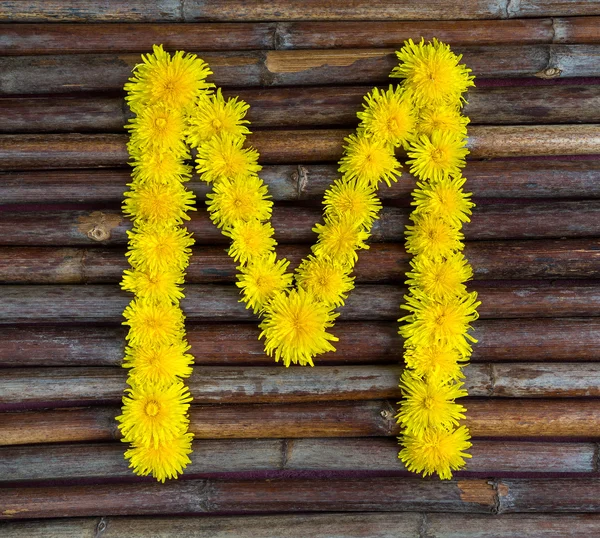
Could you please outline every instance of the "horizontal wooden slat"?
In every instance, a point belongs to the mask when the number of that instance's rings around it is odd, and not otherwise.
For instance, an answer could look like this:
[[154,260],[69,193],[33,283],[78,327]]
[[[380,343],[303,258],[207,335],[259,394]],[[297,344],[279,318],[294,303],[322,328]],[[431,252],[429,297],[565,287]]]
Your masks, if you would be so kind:
[[[465,226],[464,233],[467,240],[488,240],[596,237],[600,235],[600,200],[585,201],[532,202],[479,205],[474,208],[471,222]],[[119,210],[56,210],[52,211],[5,211],[0,222],[0,246],[57,246],[124,245],[128,242],[127,231],[131,229],[131,222],[123,217]],[[316,223],[322,222],[322,211],[315,208],[274,206],[272,223],[278,243],[298,244],[315,242],[316,236],[312,229]],[[386,207],[381,211],[379,220],[374,223],[369,241],[373,243],[382,242],[404,242],[404,228],[409,223],[409,209]],[[211,221],[207,211],[197,211],[185,225],[201,245],[228,245],[229,241]]]
[[[423,510],[479,513],[505,513],[561,511],[566,512],[600,512],[600,506],[597,493],[600,482],[597,478],[570,479],[517,478],[487,479],[456,479],[451,481],[423,480],[419,478],[392,477],[384,478],[245,480],[200,480],[174,481],[166,484],[148,483],[99,484],[83,486],[25,487],[0,490],[0,498],[4,509],[1,519],[122,515],[187,514],[212,513],[271,513],[276,509],[283,512],[374,511],[414,511]],[[561,494],[556,494],[559,487]]]
[[[22,134],[18,135],[0,135],[0,170],[70,168],[125,167],[128,160],[126,149],[127,136],[123,134]],[[593,155],[600,153],[600,124],[581,125],[515,126],[475,126],[470,129],[467,145],[472,159],[536,156]],[[260,152],[259,162],[266,164],[305,163],[328,161],[337,161],[341,158],[344,139],[351,131],[340,129],[318,129],[320,130],[257,131],[247,141]]]
[[[473,268],[475,280],[489,279],[588,278],[600,278],[600,239],[581,239],[577,240],[480,241],[466,242],[464,253]],[[129,268],[123,249],[31,247],[0,247],[0,282],[6,284],[39,284],[116,283],[120,281],[123,271]],[[403,281],[405,273],[410,270],[409,257],[401,243],[373,243],[368,250],[362,251],[354,272],[356,282],[376,282]],[[236,264],[220,247],[196,247],[193,252],[185,279],[187,284],[230,282],[236,281]],[[291,261],[289,269],[293,271],[310,251],[308,245],[280,245],[277,249],[278,255]]]
[[[554,158],[539,160],[492,160],[470,161],[463,173],[468,179],[467,188],[474,193],[476,199],[491,198],[600,198],[600,161],[592,159],[562,160]],[[23,171],[0,172],[0,204],[39,203],[68,203],[121,204],[126,184],[131,180],[130,169],[104,169]],[[336,164],[314,164],[309,165],[266,165],[260,173],[275,201],[317,200],[339,175]],[[380,197],[385,200],[409,197],[414,185],[414,177],[404,168],[400,181],[379,190]],[[210,188],[196,177],[186,185],[197,195],[200,208]]]
[[[597,343],[600,339],[600,320],[596,318],[580,319],[546,319],[479,320],[474,324],[473,335],[479,340],[470,359],[474,362],[507,361],[595,361],[600,359]],[[121,364],[126,332],[125,328],[81,326],[51,326],[47,327],[0,327],[0,367],[60,366],[117,366]],[[273,359],[266,355],[258,338],[260,332],[256,324],[200,324],[188,322],[186,326],[187,337],[198,365],[273,365]],[[337,353],[325,353],[319,357],[318,364],[397,363],[401,361],[402,340],[397,333],[397,322],[340,322],[336,324],[334,333],[340,340],[336,344]]]
[[[197,52],[210,66],[214,74],[211,79],[215,84],[224,87],[278,86],[340,84],[374,84],[390,82],[389,74],[398,62],[393,49],[369,49],[238,51]],[[131,75],[131,70],[140,60],[139,54],[96,54],[21,56],[8,56],[0,58],[0,95],[59,93],[85,91],[119,91]],[[463,47],[452,47],[455,52],[463,55],[463,61],[472,69],[475,76],[482,78],[531,77],[553,78],[558,77],[600,77],[600,46],[587,44],[539,44],[535,45],[522,45]]]
[[91,537],[101,527],[104,538],[141,538],[150,534],[156,538],[178,538],[209,535],[213,538],[229,538],[234,535],[240,538],[279,538],[283,536],[290,538],[363,538],[366,531],[371,538],[413,538],[420,534],[433,538],[481,538],[489,534],[492,528],[494,538],[565,538],[589,538],[600,533],[600,514],[559,514],[555,513],[533,514],[503,514],[501,518],[484,514],[394,512],[376,513],[370,512],[358,513],[302,514],[245,516],[154,517],[150,518],[137,517],[70,518],[33,521],[1,522],[0,527],[6,538],[46,538],[49,534],[56,538]]
[[[121,323],[122,312],[132,298],[114,286],[105,285],[67,286],[6,285],[0,287],[0,304],[4,305],[0,313],[0,324],[45,323]],[[478,298],[482,303],[478,310],[481,319],[548,317],[583,317],[600,315],[600,285],[594,280],[576,282],[545,281],[532,283],[505,281],[474,282],[470,289],[478,292]],[[258,318],[239,301],[239,289],[233,286],[213,285],[191,285],[186,288],[186,298],[180,303],[189,321],[217,322],[254,321]],[[396,319],[405,312],[399,308],[407,289],[399,286],[363,284],[356,287],[349,296],[345,306],[340,309],[340,319],[351,321],[358,320],[379,321]]]
[[145,53],[151,50],[154,43],[161,43],[168,50],[234,50],[271,49],[395,47],[409,38],[415,40],[436,38],[454,45],[569,43],[594,43],[599,41],[594,31],[599,23],[598,17],[547,18],[510,20],[430,21],[385,21],[373,22],[315,21],[244,23],[215,23],[141,24],[98,23],[92,26],[68,23],[42,24],[0,24],[0,53],[4,55],[133,52]]
[[[399,430],[394,417],[396,410],[395,401],[373,401],[345,402],[331,401],[326,406],[322,403],[206,405],[192,405],[190,412],[190,429],[198,439],[214,439],[346,437],[381,437],[398,435]],[[507,438],[595,438],[600,437],[600,423],[597,419],[600,408],[599,399],[463,399],[467,409],[465,424],[474,437]],[[105,441],[118,439],[120,434],[114,419],[120,412],[118,406],[10,412],[0,414],[0,445]]]
[[[558,86],[506,87],[485,87],[469,91],[468,103],[462,112],[470,118],[472,124],[579,123],[600,123],[600,85],[556,85]],[[247,118],[254,128],[262,128],[355,126],[358,122],[356,112],[362,109],[363,97],[372,88],[361,86],[344,87],[299,87],[256,90],[252,89],[225,91],[225,97],[237,95],[251,105]],[[46,96],[23,98],[0,98],[0,113],[3,119],[0,129],[1,133],[84,132],[121,132],[131,115],[127,110],[121,97],[88,95],[84,96]]]
[[[220,474],[242,473],[293,472],[304,471],[336,473],[342,472],[395,473],[406,470],[398,456],[398,444],[395,438],[332,438],[326,439],[281,439],[203,440],[194,442],[192,462],[186,469],[186,477],[205,477]],[[17,446],[0,448],[0,482],[41,481],[62,480],[66,481],[131,479],[131,470],[123,457],[124,445],[120,443],[72,444]],[[595,461],[595,443],[569,442],[556,442],[498,441],[474,440],[470,452],[473,457],[467,461],[465,472],[499,475],[516,472],[527,473],[593,473],[597,471]]]
[[417,3],[394,4],[383,0],[357,0],[343,4],[336,2],[317,0],[307,0],[299,4],[288,0],[262,0],[249,3],[242,0],[220,0],[208,2],[200,0],[161,0],[149,8],[146,2],[139,0],[124,2],[120,0],[109,0],[100,5],[89,0],[78,1],[48,0],[29,0],[17,2],[6,2],[0,8],[0,21],[27,22],[31,21],[50,22],[65,21],[88,22],[108,21],[115,22],[139,22],[204,21],[208,20],[229,21],[300,20],[364,20],[497,19],[527,17],[588,15],[600,15],[600,10],[593,0],[578,0],[566,2],[559,0],[535,0],[522,4],[513,5],[502,0],[467,0],[458,5],[451,1],[428,0]]
[[[370,366],[357,366],[304,368],[212,366],[196,366],[191,377],[185,380],[196,403],[291,403],[295,402],[390,399],[403,397],[398,385],[403,368],[399,366]],[[59,407],[116,404],[120,403],[126,386],[127,371],[122,368],[101,367],[73,368],[39,367],[35,369],[10,369],[3,372],[0,381],[0,410],[16,410],[37,407]],[[471,397],[515,397],[538,398],[571,397],[600,397],[600,363],[563,363],[545,364],[516,362],[504,364],[472,364],[465,367],[465,388]]]

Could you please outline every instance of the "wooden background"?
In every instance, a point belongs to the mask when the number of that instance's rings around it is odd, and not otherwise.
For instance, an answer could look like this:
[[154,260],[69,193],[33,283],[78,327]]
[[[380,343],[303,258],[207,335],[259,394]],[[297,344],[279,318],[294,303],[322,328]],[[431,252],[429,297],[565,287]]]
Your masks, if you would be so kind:
[[[521,0],[319,1],[165,0],[157,1],[0,1],[0,473],[0,517],[2,538],[70,537],[413,537],[427,538],[600,536],[600,95],[600,2],[591,0]],[[184,478],[163,485],[133,476],[127,468],[115,421],[124,387],[122,310],[131,297],[119,290],[128,224],[118,209],[129,174],[123,126],[129,116],[121,90],[140,54],[161,42],[167,49],[199,52],[215,72],[212,81],[251,104],[252,142],[260,151],[266,181],[277,204],[273,221],[283,254],[296,262],[309,251],[324,189],[335,177],[343,137],[354,128],[362,96],[375,84],[385,84],[403,40],[422,36],[447,41],[475,72],[477,88],[468,93],[471,158],[464,173],[478,205],[466,231],[467,251],[482,304],[474,336],[480,339],[467,372],[467,424],[474,436],[473,459],[452,481],[424,480],[405,472],[397,457],[395,414],[403,343],[396,333],[408,260],[402,242],[414,180],[406,171],[397,186],[383,190],[385,210],[375,229],[371,251],[362,252],[356,273],[358,283],[334,331],[340,338],[337,353],[323,356],[315,368],[282,368],[263,355],[255,318],[238,301],[234,265],[224,253],[225,242],[202,209],[206,188],[194,181],[200,209],[189,224],[197,241],[187,278],[188,333],[197,364],[189,383],[195,399],[191,415],[195,452]]]

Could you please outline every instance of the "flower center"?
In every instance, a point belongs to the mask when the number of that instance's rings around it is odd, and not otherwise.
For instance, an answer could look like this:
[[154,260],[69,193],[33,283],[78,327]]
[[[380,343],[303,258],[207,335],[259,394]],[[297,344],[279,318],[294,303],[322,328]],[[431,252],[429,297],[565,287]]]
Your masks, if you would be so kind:
[[157,128],[162,129],[166,126],[167,122],[165,118],[160,117],[155,120],[155,124]]
[[151,400],[147,403],[145,407],[145,411],[147,415],[152,417],[156,416],[159,412],[160,411],[160,407],[156,401]]

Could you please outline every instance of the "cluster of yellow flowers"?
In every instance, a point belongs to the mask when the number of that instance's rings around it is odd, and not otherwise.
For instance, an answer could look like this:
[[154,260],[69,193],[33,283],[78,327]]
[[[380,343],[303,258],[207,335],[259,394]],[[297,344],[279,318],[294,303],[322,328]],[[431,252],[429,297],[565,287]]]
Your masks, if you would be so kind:
[[357,250],[367,248],[366,241],[381,208],[376,189],[383,180],[388,186],[399,177],[400,165],[394,155],[395,147],[405,144],[414,127],[415,117],[402,89],[381,92],[376,89],[367,96],[364,111],[358,114],[361,122],[356,133],[348,137],[340,165],[341,178],[335,181],[324,195],[324,221],[313,228],[318,237],[310,255],[304,259],[294,274],[288,271],[289,261],[276,258],[274,230],[270,222],[272,206],[266,185],[259,177],[258,152],[244,147],[248,131],[245,118],[249,106],[236,98],[224,99],[220,92],[199,99],[193,112],[187,142],[197,149],[197,170],[202,180],[212,185],[207,204],[211,219],[232,242],[227,252],[239,265],[238,284],[247,307],[264,317],[260,325],[265,342],[265,352],[287,366],[291,364],[312,365],[314,356],[336,349],[331,344],[338,339],[328,332],[338,314],[334,310],[343,305],[347,295],[354,287],[352,271],[358,257]]
[[129,244],[127,255],[132,270],[125,270],[121,285],[123,289],[134,294],[134,298],[124,311],[125,325],[129,326],[123,366],[129,369],[127,394],[123,399],[122,414],[117,417],[124,442],[131,444],[125,455],[136,474],[151,475],[160,481],[178,476],[189,462],[193,434],[189,432],[188,409],[192,398],[182,379],[190,376],[194,360],[185,336],[184,316],[178,302],[184,297],[182,286],[191,253],[192,237],[182,223],[189,218],[187,212],[194,209],[195,196],[183,186],[191,175],[191,168],[184,163],[191,155],[184,141],[189,112],[194,102],[207,92],[210,86],[204,81],[210,72],[204,61],[179,51],[172,56],[156,45],[152,54],[143,57],[143,63],[136,66],[133,76],[125,86],[128,104],[135,116],[126,127],[131,132],[128,146],[133,172],[123,209],[133,222],[133,230],[128,232]]
[[390,76],[404,78],[402,86],[410,96],[417,116],[414,134],[410,139],[407,151],[412,172],[419,180],[413,194],[412,225],[406,227],[406,248],[413,256],[407,282],[409,292],[402,307],[410,313],[401,319],[400,333],[405,339],[405,371],[400,381],[403,397],[397,419],[402,429],[400,457],[410,471],[421,473],[425,476],[436,473],[443,479],[451,479],[452,471],[464,467],[464,458],[471,457],[465,452],[471,446],[468,428],[458,425],[467,410],[454,399],[468,395],[463,386],[461,368],[469,358],[474,338],[468,333],[471,322],[477,318],[478,300],[475,292],[468,292],[464,283],[472,277],[472,269],[462,253],[464,236],[461,231],[463,223],[468,222],[473,204],[468,193],[463,192],[465,180],[461,174],[468,151],[465,146],[468,118],[462,115],[463,93],[474,84],[470,72],[448,46],[435,40],[430,43],[408,41],[397,55],[401,63]]

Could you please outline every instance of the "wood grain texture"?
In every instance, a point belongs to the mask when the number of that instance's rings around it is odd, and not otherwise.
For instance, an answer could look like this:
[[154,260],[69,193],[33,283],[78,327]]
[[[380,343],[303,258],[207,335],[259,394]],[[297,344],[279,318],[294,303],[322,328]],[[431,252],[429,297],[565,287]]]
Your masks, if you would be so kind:
[[598,43],[595,30],[600,21],[598,17],[549,18],[497,20],[380,21],[376,22],[324,21],[269,22],[257,23],[152,23],[121,24],[117,23],[97,23],[91,26],[70,23],[38,24],[34,23],[0,24],[0,54],[5,55],[134,52],[145,53],[151,50],[153,44],[160,43],[168,50],[197,50],[310,49],[396,47],[408,39],[418,40],[422,37],[427,40],[434,38],[455,45],[570,43]]
[[[368,473],[398,473],[406,470],[398,456],[398,444],[395,438],[346,438],[310,439],[247,439],[203,440],[194,442],[192,461],[186,470],[186,477],[207,478],[217,475],[225,477],[241,473],[271,473],[284,471],[287,475],[304,472],[337,473],[353,472]],[[91,444],[58,444],[0,447],[0,482],[48,482],[57,480],[73,482],[95,480],[132,480],[131,470],[123,457],[124,445],[115,442]],[[509,475],[514,472],[543,474],[556,473],[563,475],[575,473],[596,473],[595,456],[596,444],[589,442],[567,442],[474,440],[470,452],[473,457],[469,459],[464,472],[458,472],[457,477],[469,473],[487,473],[491,475]]]
[[[600,239],[578,239],[572,240],[482,241],[466,242],[464,253],[474,270],[474,280],[490,279],[495,280],[555,278],[600,278]],[[0,282],[4,284],[91,284],[120,282],[123,271],[129,268],[123,248],[0,247]],[[405,272],[410,271],[409,256],[401,243],[373,243],[368,250],[362,251],[354,272],[356,282],[403,282]],[[234,282],[237,274],[236,265],[223,249],[218,247],[195,247],[186,274],[186,284]],[[308,245],[280,245],[277,250],[279,256],[291,261],[289,268],[292,272],[310,252]]]
[[100,6],[88,0],[81,1],[31,0],[17,2],[13,0],[5,2],[0,10],[0,20],[15,22],[39,21],[44,22],[70,21],[83,22],[113,21],[117,22],[222,21],[319,20],[378,20],[497,19],[529,17],[587,15],[599,15],[600,10],[594,1],[586,0],[571,1],[557,0],[537,0],[522,4],[513,4],[500,0],[468,0],[458,5],[449,1],[426,0],[417,4],[376,0],[369,1],[357,0],[342,4],[333,1],[307,0],[299,4],[288,0],[261,0],[249,3],[239,0],[220,0],[208,2],[204,0],[162,0],[149,8],[141,1],[127,2],[120,0],[108,0]]
[[[596,478],[575,479],[505,478],[493,480],[479,479],[458,479],[444,482],[415,478],[396,477],[390,478],[340,479],[317,480],[297,479],[241,481],[217,480],[191,480],[163,484],[137,483],[133,484],[15,488],[0,490],[0,498],[4,510],[0,515],[3,520],[16,517],[28,519],[33,518],[122,515],[189,514],[212,513],[259,513],[272,512],[273,506],[284,512],[373,511],[451,511],[461,513],[507,513],[559,511],[564,512],[598,512],[600,506],[596,493],[600,481]],[[560,499],[556,499],[556,487],[561,487]]]
[[[470,360],[474,362],[526,361],[552,362],[557,361],[597,361],[600,357],[597,346],[600,335],[600,322],[598,318],[576,319],[547,319],[478,320],[472,333],[478,340]],[[0,367],[120,366],[123,356],[126,330],[122,327],[74,326],[17,327],[11,326],[0,327]],[[256,324],[203,324],[188,322],[186,326],[187,337],[197,365],[273,366],[273,359],[264,354],[263,345],[258,339],[260,332]],[[336,324],[334,334],[340,339],[336,344],[337,353],[325,353],[319,357],[318,365],[349,364],[397,363],[401,361],[402,338],[397,334],[398,326],[396,322],[340,322]]]
[[[3,306],[0,316],[0,325],[40,323],[121,323],[123,311],[132,298],[111,285],[65,286],[6,285],[0,287],[0,302]],[[481,319],[576,317],[600,316],[600,285],[592,280],[562,282],[558,281],[544,281],[533,283],[506,281],[489,281],[473,283],[470,289],[477,292],[482,305],[477,308]],[[189,285],[181,306],[188,320],[208,322],[256,321],[256,316],[239,302],[238,288],[229,285]],[[372,285],[365,284],[357,286],[349,296],[344,307],[340,307],[340,321],[385,321],[396,320],[403,312],[398,306],[403,303],[404,288],[392,285]]]
[[[470,118],[472,124],[485,124],[600,123],[600,85],[559,85],[537,87],[485,87],[468,91],[468,103],[462,112]],[[356,112],[362,109],[363,98],[372,88],[363,86],[301,88],[303,87],[232,90],[223,92],[225,97],[236,95],[251,105],[247,118],[254,128],[302,128],[342,126],[357,126]],[[4,120],[0,126],[0,133],[122,132],[126,123],[132,116],[121,97],[100,95],[64,96],[59,95],[18,98],[6,97],[0,100],[0,113]]]
[[[356,84],[386,84],[390,82],[389,74],[398,62],[393,49],[353,49],[276,50],[264,51],[206,51],[198,53],[210,66],[214,74],[210,80],[222,87],[289,86]],[[7,56],[0,58],[0,95],[40,94],[74,92],[121,91],[133,68],[140,60],[139,54],[124,53],[118,54],[45,55],[41,56]],[[570,77],[595,77],[600,75],[600,45],[584,44],[541,44],[537,45],[524,45],[452,47],[455,52],[463,55],[463,60],[478,78],[540,77],[545,78]]]
[[[399,430],[394,418],[396,411],[395,401],[332,401],[325,406],[321,403],[192,405],[190,412],[190,431],[199,439],[302,438],[372,437],[398,436]],[[473,437],[496,438],[537,438],[592,439],[600,437],[600,424],[597,418],[600,411],[600,399],[472,399],[462,400],[468,410],[465,423]],[[0,442],[2,446],[47,443],[96,442],[119,439],[120,434],[114,417],[120,413],[120,407],[94,407],[8,412],[0,414]]]
[[[21,134],[17,135],[0,135],[0,170],[25,170],[67,168],[125,167],[128,161],[126,148],[127,136],[119,134]],[[600,153],[600,124],[586,124],[582,125],[516,126],[475,126],[470,129],[467,145],[471,159],[537,156],[592,155]],[[273,131],[257,131],[248,138],[248,144],[253,146],[260,154],[259,162],[266,164],[308,163],[339,160],[342,156],[344,139],[352,132],[344,129],[318,129],[314,130]],[[400,158],[406,156],[399,151]]]
[[243,538],[278,538],[284,535],[290,538],[379,538],[414,538],[420,531],[430,538],[521,538],[525,535],[529,538],[588,538],[600,533],[600,516],[596,514],[525,514],[504,514],[500,517],[480,514],[397,512],[376,513],[349,513],[264,515],[258,516],[178,517],[109,517],[54,519],[0,523],[0,528],[7,538],[46,538],[50,535],[57,538],[94,537],[100,528],[105,538],[142,538],[151,533],[156,538],[190,538],[208,534],[212,538],[229,538],[233,535]]
[[[541,160],[492,160],[470,161],[463,172],[468,179],[467,188],[474,192],[477,200],[488,198],[564,198],[600,198],[600,161],[594,159],[572,160],[550,158]],[[50,203],[69,203],[120,204],[131,177],[129,169],[111,169],[51,170],[0,172],[0,200],[5,204]],[[265,165],[260,173],[275,201],[309,201],[320,200],[324,192],[338,176],[336,164],[321,164],[299,165]],[[413,189],[415,179],[405,167],[400,180],[391,186],[380,189],[379,194],[382,200],[407,199]],[[195,178],[186,185],[199,197],[197,203],[201,208],[210,187]]]
[[[592,238],[600,235],[600,200],[580,201],[540,201],[479,205],[474,208],[471,222],[464,227],[464,235],[467,240],[546,239],[571,238]],[[123,217],[121,212],[116,210],[76,210],[64,209],[41,211],[5,211],[0,222],[0,246],[122,246],[128,244],[127,230],[131,230],[131,222]],[[314,243],[317,235],[311,230],[316,223],[322,222],[322,211],[316,208],[283,206],[275,205],[271,221],[275,231],[275,239],[282,244]],[[369,242],[404,242],[404,227],[409,223],[409,208],[385,207],[373,225]],[[228,245],[229,241],[212,222],[207,212],[200,211],[192,214],[186,226],[201,245]]]
[[[400,399],[402,395],[398,383],[403,371],[402,366],[360,366],[297,368],[214,366],[196,366],[191,376],[185,381],[196,404],[241,403],[272,403],[319,402],[385,399]],[[46,407],[75,407],[89,405],[120,404],[126,386],[127,371],[121,368],[101,367],[78,367],[72,368],[41,367],[34,369],[16,368],[5,371],[0,379],[0,410],[16,410]],[[568,397],[600,397],[600,363],[561,363],[547,364],[515,362],[504,364],[472,364],[465,367],[464,387],[471,397],[545,398]]]

